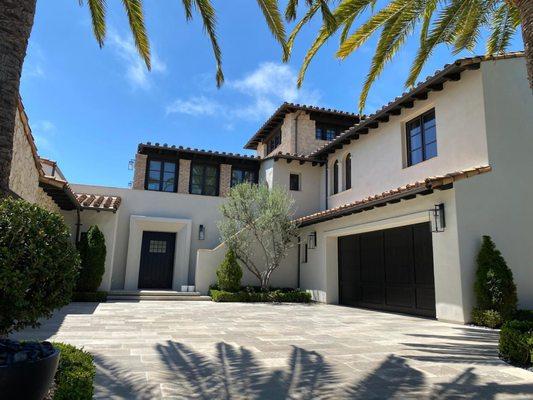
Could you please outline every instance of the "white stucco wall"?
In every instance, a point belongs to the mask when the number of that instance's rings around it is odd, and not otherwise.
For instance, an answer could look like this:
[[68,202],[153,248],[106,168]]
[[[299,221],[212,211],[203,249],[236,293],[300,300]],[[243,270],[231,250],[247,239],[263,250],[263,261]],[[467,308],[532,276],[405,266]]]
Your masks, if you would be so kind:
[[[204,294],[208,292],[209,286],[216,283],[216,271],[222,262],[227,251],[226,245],[223,243],[214,249],[198,249],[195,282],[196,290]],[[295,246],[289,250],[287,256],[273,273],[270,282],[272,287],[296,287],[298,282],[297,247]],[[242,266],[243,272],[242,285],[260,286],[260,283],[256,276]],[[258,248],[257,255],[257,259],[253,261],[261,266],[261,252]]]
[[518,291],[519,307],[533,309],[533,247],[531,243],[533,220],[533,187],[532,183],[533,163],[533,96],[528,86],[524,58],[482,63],[481,72],[485,97],[484,111],[487,131],[489,162],[494,170],[473,180],[467,180],[456,184],[460,252],[461,262],[464,268],[463,285],[463,294],[470,309],[475,304],[472,290],[475,270],[475,258],[480,247],[482,235],[490,235],[512,270]]
[[[178,287],[182,285],[193,284],[197,250],[201,248],[212,249],[219,244],[220,240],[216,223],[220,219],[219,207],[225,199],[218,197],[172,193],[168,193],[107,187],[71,184],[71,186],[75,192],[120,196],[122,200],[119,210],[116,215],[117,222],[112,269],[111,289],[123,289],[125,281],[130,228],[130,219],[132,215],[191,220],[191,234],[188,267],[189,271],[188,282],[174,282],[174,286]],[[198,231],[201,224],[205,226],[206,230],[205,240],[198,240]],[[101,212],[101,218],[107,218],[112,217],[106,212]],[[85,224],[84,217],[86,210],[82,214],[82,223]],[[180,253],[175,255],[180,258]]]
[[[344,177],[343,162],[347,153],[351,152],[352,178],[352,189],[328,197],[328,209],[372,195],[432,176],[444,174],[470,167],[487,164],[488,160],[485,130],[485,111],[483,105],[483,97],[482,76],[480,71],[466,71],[461,74],[461,80],[445,82],[442,92],[429,92],[428,100],[415,101],[413,109],[402,109],[400,116],[391,116],[389,122],[379,124],[378,129],[371,129],[367,135],[363,135],[329,156],[328,160],[330,167],[329,175],[331,179],[333,161],[339,159],[339,169],[340,191]],[[406,167],[405,140],[405,123],[424,112],[435,107],[438,156],[410,167]],[[330,180],[328,185],[330,194],[333,186]]]

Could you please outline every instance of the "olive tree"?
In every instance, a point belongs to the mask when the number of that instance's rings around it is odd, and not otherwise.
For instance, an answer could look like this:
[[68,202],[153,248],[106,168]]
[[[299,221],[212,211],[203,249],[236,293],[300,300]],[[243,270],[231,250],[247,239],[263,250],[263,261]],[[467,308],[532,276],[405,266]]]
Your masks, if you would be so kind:
[[263,290],[268,289],[271,275],[279,266],[291,247],[295,245],[297,226],[293,219],[294,213],[293,207],[294,202],[285,189],[278,187],[270,189],[265,185],[258,185],[245,183],[233,187],[226,202],[221,207],[222,218],[218,225],[222,239],[237,258],[253,275],[257,277]]

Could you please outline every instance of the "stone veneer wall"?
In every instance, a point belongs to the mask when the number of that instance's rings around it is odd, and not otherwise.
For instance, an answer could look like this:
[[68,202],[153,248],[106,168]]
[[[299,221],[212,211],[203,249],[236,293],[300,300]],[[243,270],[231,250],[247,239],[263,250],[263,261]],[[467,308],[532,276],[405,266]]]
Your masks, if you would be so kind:
[[184,193],[188,194],[189,190],[190,172],[191,160],[181,159],[179,161],[178,185],[177,193]]
[[19,109],[17,109],[13,142],[13,155],[9,183],[10,189],[22,198],[30,202],[37,204],[50,211],[59,212],[60,210],[56,203],[49,197],[39,185],[39,171],[33,153],[29,136],[31,133],[25,131],[26,127],[22,118],[26,118],[21,113]]
[[146,164],[147,166],[147,155],[137,153],[135,157],[134,176],[132,188],[138,190],[144,190],[145,188]]
[[228,164],[221,164],[220,167],[219,193],[219,196],[223,197],[227,197],[229,193],[231,185],[231,176],[232,166]]

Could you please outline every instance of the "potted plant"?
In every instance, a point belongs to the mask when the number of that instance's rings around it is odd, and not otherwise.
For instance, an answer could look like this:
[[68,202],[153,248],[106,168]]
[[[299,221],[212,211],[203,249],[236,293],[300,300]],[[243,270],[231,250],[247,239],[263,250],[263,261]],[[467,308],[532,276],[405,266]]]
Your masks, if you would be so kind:
[[48,318],[54,310],[69,303],[76,280],[79,266],[79,256],[70,239],[69,231],[61,216],[22,200],[5,199],[0,202],[0,393],[2,398],[11,399],[42,399],[46,394],[53,380],[59,360],[59,351],[47,342],[37,343],[12,341],[6,338],[9,334],[28,326],[37,327],[39,318]]

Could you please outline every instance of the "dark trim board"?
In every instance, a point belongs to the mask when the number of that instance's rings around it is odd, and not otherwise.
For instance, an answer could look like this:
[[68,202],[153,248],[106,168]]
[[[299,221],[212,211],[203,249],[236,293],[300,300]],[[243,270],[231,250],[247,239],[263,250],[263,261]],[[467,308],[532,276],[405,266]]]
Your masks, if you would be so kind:
[[418,224],[341,237],[338,240],[339,280],[339,304],[432,317],[436,317],[432,238],[429,223]]

